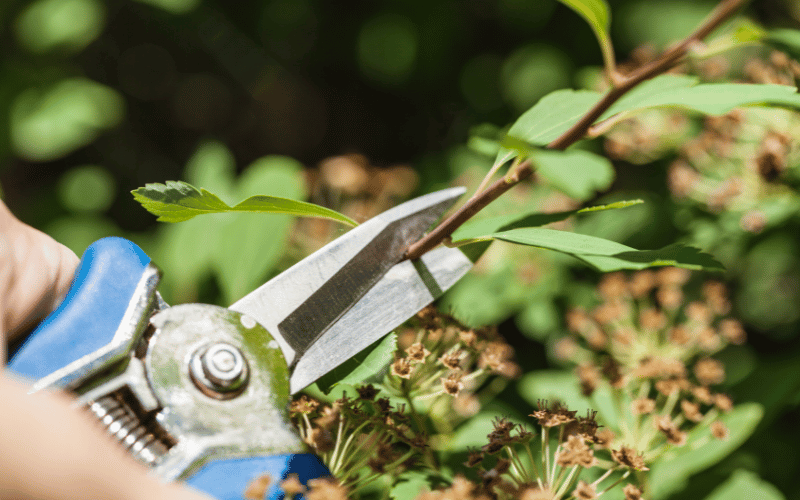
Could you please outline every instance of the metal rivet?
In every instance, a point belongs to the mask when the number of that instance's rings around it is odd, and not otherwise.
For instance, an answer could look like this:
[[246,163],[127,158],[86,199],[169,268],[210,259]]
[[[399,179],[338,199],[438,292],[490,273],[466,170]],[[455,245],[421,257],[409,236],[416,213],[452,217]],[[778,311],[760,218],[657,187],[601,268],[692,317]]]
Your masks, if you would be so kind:
[[248,368],[245,358],[238,348],[226,342],[217,342],[200,349],[193,354],[190,364],[190,374],[195,385],[205,393],[210,396],[224,399],[236,396],[245,388],[248,378]]

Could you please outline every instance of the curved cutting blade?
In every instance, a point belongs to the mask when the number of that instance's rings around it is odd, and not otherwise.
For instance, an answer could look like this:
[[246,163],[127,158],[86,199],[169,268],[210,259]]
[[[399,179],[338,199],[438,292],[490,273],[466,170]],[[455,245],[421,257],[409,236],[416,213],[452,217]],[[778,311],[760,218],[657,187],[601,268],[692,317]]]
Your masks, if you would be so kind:
[[[292,366],[332,325],[358,302],[401,259],[406,248],[415,241],[465,192],[465,188],[451,188],[426,195],[409,201],[380,214],[338,238],[269,281],[232,305],[230,309],[249,315],[266,327],[279,343],[288,363]],[[361,350],[346,344],[339,347],[346,359]],[[324,373],[333,368],[329,366]]]

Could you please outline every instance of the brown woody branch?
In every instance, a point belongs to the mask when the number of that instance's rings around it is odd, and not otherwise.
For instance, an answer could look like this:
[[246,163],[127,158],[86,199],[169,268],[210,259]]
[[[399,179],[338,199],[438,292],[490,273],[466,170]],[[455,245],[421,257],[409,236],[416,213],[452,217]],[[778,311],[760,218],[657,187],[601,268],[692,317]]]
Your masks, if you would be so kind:
[[[624,95],[640,83],[663,73],[675,66],[685,57],[693,45],[701,41],[739,10],[746,0],[722,0],[703,23],[692,33],[680,42],[663,53],[656,59],[617,81],[617,85],[607,93],[579,120],[567,131],[547,145],[548,149],[564,150],[585,136],[594,122],[617,101]],[[420,240],[409,246],[405,254],[405,259],[416,259],[448,238],[459,227],[490,203],[521,181],[531,176],[533,172],[533,165],[527,159],[510,174],[496,181],[483,191],[474,196],[443,222]]]

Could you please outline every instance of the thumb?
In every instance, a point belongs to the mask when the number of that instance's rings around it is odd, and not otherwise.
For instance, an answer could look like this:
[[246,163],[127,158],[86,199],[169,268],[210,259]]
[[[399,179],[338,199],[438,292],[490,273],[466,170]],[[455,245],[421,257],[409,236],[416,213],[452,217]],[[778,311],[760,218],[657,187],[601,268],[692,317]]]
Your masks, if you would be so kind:
[[30,328],[40,319],[54,310],[66,294],[72,281],[79,259],[72,251],[45,234],[19,221],[0,200],[0,331],[5,333],[7,340],[11,340]]

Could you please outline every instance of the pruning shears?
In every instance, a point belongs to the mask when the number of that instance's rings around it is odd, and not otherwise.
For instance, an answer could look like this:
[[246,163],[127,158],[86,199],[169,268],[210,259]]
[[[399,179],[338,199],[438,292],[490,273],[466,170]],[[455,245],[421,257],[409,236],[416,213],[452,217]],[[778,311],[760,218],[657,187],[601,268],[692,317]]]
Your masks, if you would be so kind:
[[317,456],[310,454],[289,421],[287,407],[291,394],[298,392],[376,341],[442,294],[469,270],[473,264],[459,249],[443,247],[429,252],[416,261],[403,260],[403,251],[416,240],[466,191],[462,188],[452,188],[419,197],[387,211],[354,228],[226,308],[203,304],[167,305],[156,291],[162,273],[138,246],[117,236],[96,241],[85,251],[70,290],[60,307],[43,321],[9,361],[9,370],[34,381],[31,392],[55,387],[72,391],[131,454],[164,480],[180,480],[219,499],[241,499],[248,484],[266,473],[273,479],[265,498],[282,499],[279,481],[294,473],[304,485],[310,479],[331,475]]

